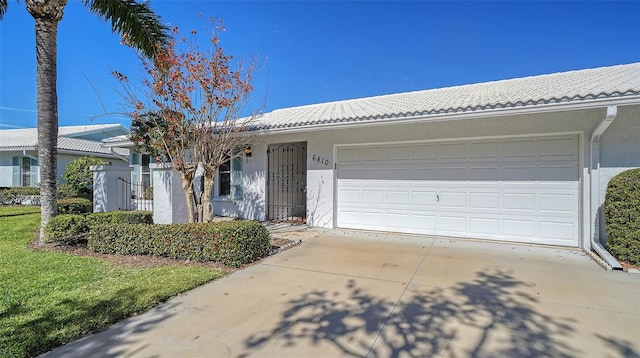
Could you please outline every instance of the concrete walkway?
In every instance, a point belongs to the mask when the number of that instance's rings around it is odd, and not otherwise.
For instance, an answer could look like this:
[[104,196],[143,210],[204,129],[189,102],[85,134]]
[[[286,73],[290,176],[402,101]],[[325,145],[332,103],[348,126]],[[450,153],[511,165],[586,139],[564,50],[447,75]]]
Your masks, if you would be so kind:
[[580,251],[519,245],[397,235],[309,231],[281,234],[304,241],[301,245],[269,258],[258,264],[192,291],[148,312],[121,322],[107,330],[47,353],[47,357],[531,357],[640,357],[640,274],[605,271]]

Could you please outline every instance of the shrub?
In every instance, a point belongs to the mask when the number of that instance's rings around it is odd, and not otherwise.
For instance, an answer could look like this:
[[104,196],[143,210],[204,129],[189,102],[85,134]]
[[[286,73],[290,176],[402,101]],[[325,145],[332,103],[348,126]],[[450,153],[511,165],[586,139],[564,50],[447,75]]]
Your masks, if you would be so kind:
[[61,214],[50,219],[45,228],[45,240],[48,242],[56,242],[68,244],[76,244],[86,241],[89,231],[86,218],[82,215],[72,214]]
[[28,197],[39,196],[40,192],[39,187],[14,187],[10,188],[4,188],[0,190],[0,204],[8,205],[22,204]]
[[606,226],[608,250],[617,258],[623,261],[636,265],[640,265],[640,169],[632,169],[621,173],[610,180],[607,188],[604,209]]
[[145,190],[143,194],[143,199],[148,200],[153,200],[153,186],[151,186],[146,189]]
[[58,200],[58,210],[60,214],[82,214],[91,213],[93,209],[93,204],[91,200],[84,198],[65,198]]
[[146,225],[136,224],[110,225],[99,225],[92,228],[88,240],[88,246],[91,250],[102,253],[136,255],[149,255],[196,261],[216,261],[229,266],[238,267],[256,260],[267,255],[271,247],[269,240],[269,235],[265,227],[259,223],[250,221],[234,221],[230,222],[199,224]]
[[93,157],[83,157],[70,162],[65,169],[62,178],[66,181],[60,187],[60,193],[70,197],[77,197],[92,198],[93,177],[93,173],[90,169],[91,166],[103,165],[107,163],[101,159]]
[[130,224],[152,224],[152,212],[132,211],[129,212],[119,212],[93,213],[88,215],[72,214],[62,214],[54,217],[50,220],[45,229],[45,237],[47,242],[57,242],[67,244],[76,244],[85,243],[91,227],[108,224],[110,225],[123,223]]
[[87,216],[88,224],[91,227],[103,224],[118,224],[122,223],[133,224],[153,224],[153,213],[148,211],[115,211],[113,212],[107,212],[93,213]]

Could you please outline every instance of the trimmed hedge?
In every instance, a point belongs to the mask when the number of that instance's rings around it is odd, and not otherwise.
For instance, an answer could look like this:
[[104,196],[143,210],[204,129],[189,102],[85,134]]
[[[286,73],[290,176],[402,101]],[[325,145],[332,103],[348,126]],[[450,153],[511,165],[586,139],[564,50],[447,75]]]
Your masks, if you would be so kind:
[[612,178],[607,186],[604,208],[607,237],[607,242],[608,250],[618,259],[634,265],[640,265],[640,169],[631,169],[623,172]]
[[89,226],[91,227],[103,224],[153,224],[153,213],[149,211],[116,211],[112,212],[107,212],[93,213],[86,216]]
[[149,255],[196,261],[213,261],[234,267],[238,267],[255,261],[267,255],[271,248],[268,231],[261,223],[250,221],[232,221],[225,222],[202,224],[145,225],[135,224],[111,225],[99,225],[91,229],[88,239],[88,248],[97,252],[111,254],[140,255]]
[[91,200],[84,198],[64,198],[58,200],[58,212],[61,214],[84,214],[91,213],[93,209],[93,204]]
[[117,212],[99,213],[93,213],[88,215],[72,214],[64,214],[58,215],[50,219],[45,228],[45,240],[48,242],[57,242],[65,244],[74,244],[85,243],[91,227],[107,224],[117,224],[121,223],[138,224],[152,224],[152,213],[144,211],[133,211],[123,212],[115,211]]
[[0,189],[0,204],[9,205],[22,204],[23,201],[28,200],[33,201],[32,197],[40,195],[39,187],[13,187],[9,188],[4,188]]
[[85,242],[89,233],[89,227],[85,216],[74,214],[61,214],[50,219],[45,228],[45,241],[50,242],[57,242],[67,244],[77,244],[83,242]]

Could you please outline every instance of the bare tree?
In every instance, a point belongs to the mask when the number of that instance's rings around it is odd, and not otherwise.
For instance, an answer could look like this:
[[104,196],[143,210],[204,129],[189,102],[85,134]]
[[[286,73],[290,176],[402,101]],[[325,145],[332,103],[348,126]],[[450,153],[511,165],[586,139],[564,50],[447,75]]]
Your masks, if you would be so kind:
[[[257,62],[254,58],[248,63],[236,61],[219,46],[219,35],[224,29],[219,20],[212,20],[213,27],[210,31],[210,38],[205,49],[198,45],[196,31],[191,31],[189,37],[181,36],[177,27],[173,29],[174,38],[166,50],[160,50],[153,62],[142,57],[144,76],[138,84],[134,84],[125,76],[117,72],[113,73],[122,85],[121,94],[131,109],[132,125],[132,139],[180,173],[187,203],[189,222],[209,222],[214,216],[211,198],[216,172],[221,165],[243,154],[242,149],[247,146],[251,137],[251,125],[256,116],[241,117],[253,89],[252,76]],[[203,171],[204,185],[194,186],[198,166]]]

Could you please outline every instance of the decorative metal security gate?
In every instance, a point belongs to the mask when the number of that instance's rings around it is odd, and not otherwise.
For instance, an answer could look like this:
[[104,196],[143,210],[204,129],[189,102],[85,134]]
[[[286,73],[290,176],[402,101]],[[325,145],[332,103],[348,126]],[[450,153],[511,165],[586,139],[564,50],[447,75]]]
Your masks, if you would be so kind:
[[306,162],[307,156],[306,143],[288,143],[286,144],[270,145],[267,152],[268,156],[267,197],[267,218],[271,221],[298,222],[306,222],[306,175],[307,169]]
[[120,188],[121,202],[124,206],[119,210],[132,211],[153,211],[153,195],[152,191],[149,191],[149,185],[146,183],[133,183],[131,180],[119,177],[120,183]]

